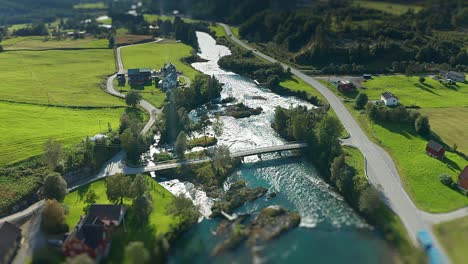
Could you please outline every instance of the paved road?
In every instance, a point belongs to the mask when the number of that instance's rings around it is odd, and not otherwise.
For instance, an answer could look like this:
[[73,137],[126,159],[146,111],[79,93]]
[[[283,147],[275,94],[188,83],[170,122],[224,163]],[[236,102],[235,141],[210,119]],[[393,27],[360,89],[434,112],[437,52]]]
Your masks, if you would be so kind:
[[[424,229],[432,233],[431,225],[425,221],[412,201],[404,190],[401,183],[399,175],[393,161],[385,151],[370,140],[352,116],[338,97],[315,79],[288,65],[282,63],[283,67],[290,67],[292,73],[319,91],[327,100],[338,116],[345,128],[351,136],[350,140],[352,144],[359,148],[368,162],[368,175],[371,183],[380,190],[386,202],[399,216],[408,232],[413,243],[417,245],[416,235],[419,230]],[[248,50],[252,50],[254,54],[270,62],[275,63],[280,62],[252,48],[245,43],[234,36],[230,28],[226,24],[221,24],[234,42]],[[443,249],[438,242],[436,237],[432,234],[435,243],[442,251]],[[444,258],[447,263],[451,262],[444,253]]]

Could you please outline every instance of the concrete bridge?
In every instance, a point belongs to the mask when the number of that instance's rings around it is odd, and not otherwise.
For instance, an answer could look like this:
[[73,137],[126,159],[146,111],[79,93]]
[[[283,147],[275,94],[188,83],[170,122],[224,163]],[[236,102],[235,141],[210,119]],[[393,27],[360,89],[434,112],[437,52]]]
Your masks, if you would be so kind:
[[[303,142],[294,142],[292,143],[288,143],[281,145],[266,147],[261,147],[249,150],[233,152],[231,154],[231,158],[239,158],[243,160],[244,157],[257,155],[260,159],[262,154],[273,153],[280,153],[284,151],[288,151],[304,149],[307,147],[307,144]],[[134,171],[134,173],[148,172],[152,172],[159,171],[176,168],[185,165],[190,165],[202,163],[207,162],[212,160],[212,158],[203,158],[199,159],[189,160],[176,162],[172,161],[157,164],[153,166],[149,166],[142,168],[135,168],[135,170],[141,169],[141,171]]]

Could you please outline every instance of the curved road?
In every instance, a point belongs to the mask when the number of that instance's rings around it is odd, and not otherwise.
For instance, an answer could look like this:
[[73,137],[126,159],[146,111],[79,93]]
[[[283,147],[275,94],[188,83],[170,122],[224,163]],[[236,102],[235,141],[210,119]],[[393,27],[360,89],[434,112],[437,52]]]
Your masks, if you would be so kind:
[[[221,24],[232,40],[239,45],[246,49],[250,50],[256,55],[272,63],[281,63],[283,67],[290,67],[292,73],[319,91],[327,100],[336,113],[345,128],[351,136],[350,140],[352,144],[359,148],[367,160],[367,168],[369,179],[372,185],[378,188],[383,196],[385,201],[394,212],[398,214],[407,230],[413,243],[418,246],[416,236],[418,231],[424,229],[431,233],[435,244],[443,251],[443,249],[438,242],[436,237],[432,234],[432,230],[430,224],[426,222],[415,205],[404,190],[401,183],[400,178],[394,163],[390,156],[379,146],[372,142],[367,136],[352,116],[338,97],[323,85],[313,78],[304,74],[300,71],[254,49],[234,36],[229,26]],[[444,257],[446,263],[451,262],[444,252]]]

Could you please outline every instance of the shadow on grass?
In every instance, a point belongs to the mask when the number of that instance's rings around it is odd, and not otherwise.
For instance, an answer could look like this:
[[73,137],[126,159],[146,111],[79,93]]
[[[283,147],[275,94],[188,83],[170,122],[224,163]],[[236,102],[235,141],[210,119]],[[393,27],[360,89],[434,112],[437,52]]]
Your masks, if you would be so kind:
[[352,92],[339,91],[340,93],[341,94],[347,98],[351,99],[355,99],[359,93],[357,90],[355,90]]
[[77,191],[80,202],[82,199],[83,201],[85,197],[84,197],[90,188],[91,184],[88,184],[79,188],[78,189]]
[[402,135],[403,136],[408,139],[415,137],[419,136],[409,124],[400,124],[388,122],[378,122],[375,124],[377,124],[383,127],[393,133]]
[[[419,83],[414,83],[414,86],[419,88],[427,92],[431,93],[435,95],[440,96],[439,94],[433,91],[424,84],[423,85]],[[431,88],[433,88],[432,85]]]
[[445,163],[450,170],[455,171],[461,171],[461,169],[458,165],[458,164],[454,162],[454,161],[447,157],[445,157],[441,160],[440,161],[444,163]]

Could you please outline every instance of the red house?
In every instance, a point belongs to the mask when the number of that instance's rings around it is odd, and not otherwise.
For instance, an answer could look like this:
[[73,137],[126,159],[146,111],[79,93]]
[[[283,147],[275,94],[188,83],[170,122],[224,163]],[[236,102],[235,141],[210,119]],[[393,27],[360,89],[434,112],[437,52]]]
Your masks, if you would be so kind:
[[346,81],[338,81],[337,84],[337,89],[341,92],[351,92],[355,91],[356,87],[355,86],[352,82]]
[[458,184],[459,188],[463,190],[468,191],[468,164],[464,169],[459,175],[458,180]]
[[68,236],[63,245],[63,249],[65,257],[73,257],[84,253],[92,258],[98,263],[104,258],[106,258],[109,252],[111,242],[110,239],[110,233],[113,227],[119,226],[123,220],[124,212],[125,214],[124,207],[120,205],[92,205],[89,210],[88,214],[81,218],[79,222],[71,234]]
[[440,144],[432,140],[430,140],[427,145],[426,148],[426,153],[430,156],[438,159],[442,159],[444,157],[445,151],[444,147]]

